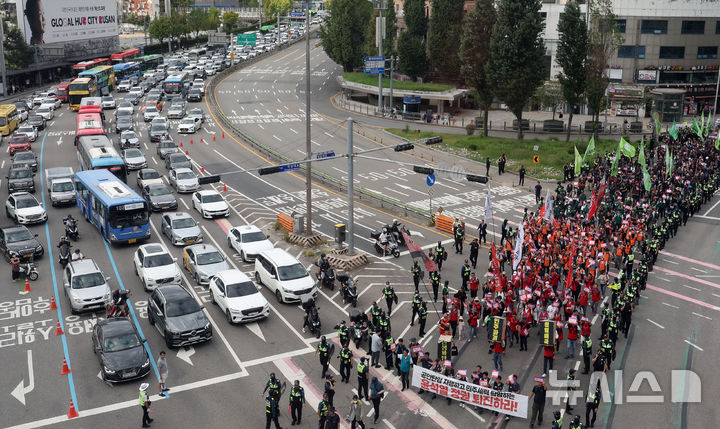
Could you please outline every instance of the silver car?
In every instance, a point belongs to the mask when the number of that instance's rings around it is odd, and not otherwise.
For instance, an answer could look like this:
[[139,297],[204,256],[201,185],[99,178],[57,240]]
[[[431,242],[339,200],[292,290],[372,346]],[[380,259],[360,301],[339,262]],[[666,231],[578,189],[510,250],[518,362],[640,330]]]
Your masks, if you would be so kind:
[[205,285],[209,284],[210,280],[216,273],[230,269],[230,266],[221,252],[212,245],[206,244],[196,244],[184,248],[183,253],[183,262],[185,269],[189,271],[196,283],[200,285]]
[[138,170],[147,167],[147,161],[145,157],[139,149],[133,148],[122,150],[122,158],[127,166],[128,170]]
[[201,230],[198,224],[190,214],[183,212],[176,212],[163,214],[161,226],[162,233],[167,236],[173,245],[188,245],[202,242],[204,238]]
[[168,111],[167,116],[169,118],[176,119],[180,119],[184,117],[185,115],[185,106],[182,104],[174,104],[172,105],[171,105]]
[[170,171],[169,176],[169,182],[179,193],[192,192],[197,191],[200,187],[197,175],[190,169],[186,168],[178,168]]
[[111,290],[107,282],[111,278],[105,276],[93,259],[80,259],[69,263],[63,271],[63,282],[65,293],[70,302],[72,314],[76,314],[83,311],[93,311],[103,309],[106,302],[110,300],[111,294]]

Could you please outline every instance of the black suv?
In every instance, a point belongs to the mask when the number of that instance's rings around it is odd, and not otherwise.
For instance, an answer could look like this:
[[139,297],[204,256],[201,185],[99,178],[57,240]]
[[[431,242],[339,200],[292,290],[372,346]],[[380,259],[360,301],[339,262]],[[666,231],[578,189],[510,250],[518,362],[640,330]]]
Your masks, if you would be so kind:
[[153,291],[148,304],[149,309],[148,316],[150,324],[155,325],[165,338],[166,346],[171,347],[180,347],[212,340],[212,328],[210,322],[203,311],[204,307],[197,302],[186,289],[179,285],[165,285],[157,288]]
[[35,192],[35,186],[34,177],[31,168],[23,164],[19,165],[15,165],[10,168],[7,178],[7,183],[8,193],[11,193],[19,191],[25,191],[33,193]]
[[23,225],[0,228],[0,251],[8,262],[12,253],[18,254],[21,259],[30,259],[43,257],[44,249],[42,245],[37,239],[38,234],[33,234]]

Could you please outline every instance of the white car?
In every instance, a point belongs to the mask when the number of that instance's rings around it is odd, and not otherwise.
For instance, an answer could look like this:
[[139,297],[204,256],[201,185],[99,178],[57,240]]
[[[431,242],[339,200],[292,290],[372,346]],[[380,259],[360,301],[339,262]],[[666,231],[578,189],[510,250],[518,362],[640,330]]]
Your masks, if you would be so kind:
[[39,105],[43,103],[43,99],[44,99],[50,96],[49,95],[47,92],[42,92],[32,97],[34,98],[31,100],[33,101],[33,105]]
[[52,120],[54,116],[54,110],[50,105],[44,104],[46,105],[41,105],[36,111],[35,113],[40,116],[42,117],[47,121]]
[[202,190],[194,193],[192,199],[193,206],[204,218],[223,217],[227,217],[229,214],[229,206],[220,193],[214,190]]
[[195,119],[199,119],[201,125],[204,121],[204,114],[201,108],[192,108],[188,113],[187,117],[190,118]]
[[318,293],[315,283],[305,267],[295,258],[283,249],[275,248],[260,252],[257,256],[255,262],[255,280],[258,285],[265,285],[280,303],[298,302],[308,297],[316,297]]
[[46,104],[51,105],[53,106],[53,110],[60,108],[62,105],[62,101],[59,99],[55,97],[47,97],[42,100],[41,106]]
[[32,224],[45,222],[47,219],[47,215],[46,211],[33,195],[27,192],[17,192],[10,194],[6,202],[6,213],[7,217],[15,219],[19,224]]
[[129,170],[138,170],[147,167],[147,161],[145,157],[139,149],[133,148],[122,150],[122,158],[126,165]]
[[170,129],[169,128],[169,122],[167,118],[162,116],[154,116],[156,117],[152,118],[150,126],[156,125],[158,124],[163,125],[166,130]]
[[178,133],[188,133],[192,134],[201,129],[202,120],[196,117],[187,117],[182,119],[178,125],[177,130]]
[[273,249],[274,245],[264,233],[257,227],[253,225],[244,225],[230,228],[227,235],[227,239],[229,247],[237,252],[240,256],[243,262],[252,262],[261,251]]
[[126,114],[132,115],[134,112],[134,106],[131,102],[127,101],[121,101],[117,106],[116,112],[116,116]]
[[193,89],[194,88],[198,88],[200,89],[202,94],[205,95],[205,83],[203,79],[195,79],[192,84]]
[[139,171],[138,170],[137,179],[138,188],[143,189],[146,185],[157,184],[162,184],[164,183],[160,175],[155,169],[151,168],[144,168]]
[[134,259],[135,272],[139,277],[146,291],[150,291],[161,285],[172,284],[182,284],[182,278],[180,269],[176,262],[176,258],[172,257],[166,248],[161,243],[153,243],[140,246],[134,254],[133,261]]
[[31,142],[32,142],[36,141],[38,134],[37,130],[34,126],[30,125],[25,125],[18,127],[16,131],[15,130],[15,135],[24,135],[28,137]]
[[129,80],[122,80],[118,85],[116,89],[117,92],[127,92],[130,90],[131,86],[131,84]]
[[258,287],[243,273],[238,270],[232,269],[216,273],[211,279],[209,285],[209,293],[211,302],[217,305],[224,314],[229,323],[243,323],[268,318],[270,310],[269,303],[259,291]]
[[129,95],[135,94],[137,97],[142,97],[144,94],[144,90],[139,86],[133,86],[129,91]]
[[169,176],[169,183],[176,189],[178,193],[186,193],[197,191],[200,187],[197,175],[189,168],[178,168],[170,171]]
[[102,109],[113,109],[116,107],[116,103],[113,97],[111,96],[103,96],[102,98],[101,105]]
[[146,106],[143,116],[145,122],[149,122],[153,119],[159,116],[159,110],[154,106]]

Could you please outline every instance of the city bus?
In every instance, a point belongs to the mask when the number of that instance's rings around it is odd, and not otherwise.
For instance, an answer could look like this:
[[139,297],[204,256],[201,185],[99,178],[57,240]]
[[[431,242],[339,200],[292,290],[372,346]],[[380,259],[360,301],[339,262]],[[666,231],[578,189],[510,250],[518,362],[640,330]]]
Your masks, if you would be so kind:
[[113,64],[120,63],[124,63],[130,61],[136,57],[140,56],[140,48],[133,48],[127,50],[112,54],[110,58]]
[[115,75],[113,70],[113,66],[99,66],[81,73],[79,74],[79,78],[86,77],[93,79],[96,81],[97,90],[99,95],[104,95],[112,90],[116,85]]
[[204,48],[200,48],[190,51],[188,54],[188,58],[192,60],[196,60],[200,57],[206,54],[206,49]]
[[20,119],[17,111],[17,107],[13,104],[2,104],[0,107],[0,131],[3,136],[9,135],[15,131],[18,127],[20,122]]
[[70,110],[77,111],[80,106],[82,98],[87,97],[94,97],[98,95],[97,86],[95,80],[87,77],[77,78],[70,83],[69,90],[69,100]]
[[78,159],[80,166],[80,170],[92,170],[103,169],[108,170],[125,183],[127,179],[127,169],[125,164],[109,138],[105,135],[88,135],[86,136],[78,136],[77,141]]
[[78,77],[79,73],[91,69],[95,67],[106,65],[110,65],[111,63],[109,58],[96,58],[98,59],[89,60],[80,62],[72,66],[72,71],[74,79]]
[[159,65],[163,63],[163,56],[158,54],[148,55],[139,57],[134,60],[140,64],[141,64],[140,69],[141,67],[142,72],[147,72],[156,69]]
[[128,78],[133,77],[141,77],[142,73],[141,64],[138,62],[130,62],[126,63],[118,63],[113,65],[114,74],[117,81],[121,81]]
[[186,72],[181,72],[168,76],[163,83],[163,90],[168,100],[172,98],[174,94],[180,94],[184,98],[187,89],[191,82]]
[[74,177],[76,192],[76,202],[84,217],[97,228],[103,238],[110,243],[124,243],[131,244],[151,238],[148,203],[128,186],[111,173],[105,170],[88,170],[76,173]]
[[103,125],[103,121],[100,113],[96,112],[89,113],[87,112],[79,112],[76,117],[76,127],[75,144],[77,144],[79,137],[89,135],[104,135],[105,133]]
[[61,83],[57,85],[57,89],[56,96],[59,99],[63,102],[66,103],[69,101],[68,96],[70,82],[68,81]]

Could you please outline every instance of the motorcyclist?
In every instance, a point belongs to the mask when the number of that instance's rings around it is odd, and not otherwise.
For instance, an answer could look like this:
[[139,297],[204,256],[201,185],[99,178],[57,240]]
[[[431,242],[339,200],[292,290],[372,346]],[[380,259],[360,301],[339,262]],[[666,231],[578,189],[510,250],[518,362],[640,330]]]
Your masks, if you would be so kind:
[[66,226],[69,224],[74,224],[76,223],[76,219],[71,216],[73,215],[69,214],[68,215],[68,216],[64,218],[63,217],[63,222]]
[[404,245],[405,245],[404,237],[403,236],[401,230],[401,224],[397,219],[393,219],[393,222],[391,226],[391,231],[396,238],[399,244]]
[[81,249],[76,249],[73,253],[71,259],[73,261],[84,259],[84,256],[80,250]]
[[69,247],[71,246],[69,242],[66,237],[64,235],[60,237],[60,240],[57,246],[57,248],[62,249],[64,245]]
[[382,248],[383,248],[383,256],[385,256],[387,252],[388,240],[388,233],[387,228],[383,228],[380,235],[378,239]]
[[312,328],[311,322],[311,318],[312,312],[315,307],[315,303],[314,300],[307,300],[309,301],[304,301],[302,305],[305,311],[304,316],[304,320],[302,330],[304,334],[306,331],[305,327]]
[[330,264],[328,259],[325,253],[322,253],[319,260],[317,264],[318,268],[317,277],[321,282],[322,284],[322,281],[325,277],[326,272],[330,269]]
[[132,293],[128,290],[114,289],[112,296],[112,303],[122,315],[124,317],[128,317],[127,310],[127,304],[128,300]]

